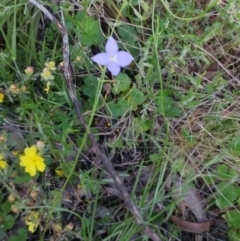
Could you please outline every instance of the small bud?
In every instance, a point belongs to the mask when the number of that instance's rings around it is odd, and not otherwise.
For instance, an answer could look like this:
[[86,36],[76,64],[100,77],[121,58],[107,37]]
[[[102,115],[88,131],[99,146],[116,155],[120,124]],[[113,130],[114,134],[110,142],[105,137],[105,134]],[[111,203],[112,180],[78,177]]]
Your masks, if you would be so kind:
[[4,143],[5,140],[4,135],[0,134],[0,143]]
[[59,224],[53,224],[53,231],[56,233],[61,233],[63,230],[62,225],[58,223]]
[[11,205],[11,210],[13,213],[17,213],[16,214],[20,212],[20,209],[13,205]]
[[8,197],[8,201],[11,203],[13,203],[15,200],[16,199],[14,194],[10,194]]
[[43,141],[37,141],[36,146],[37,148],[41,150],[42,149],[43,149],[45,145]]
[[73,223],[70,223],[66,225],[65,228],[66,231],[72,231],[74,227]]
[[25,69],[25,73],[27,76],[31,76],[34,72],[34,71],[33,67],[30,66]]
[[81,60],[81,56],[77,56],[75,59],[76,62],[80,62]]
[[26,201],[26,205],[29,207],[33,207],[35,205],[35,201],[34,201],[30,199],[29,199],[27,200]]
[[58,66],[58,70],[62,71],[64,67],[64,62],[60,62]]
[[38,196],[38,192],[34,190],[32,192],[31,190],[30,197],[34,200],[36,200]]
[[19,93],[19,89],[15,84],[11,84],[9,88],[9,92],[10,91],[13,93]]
[[21,88],[22,93],[23,92],[27,91],[27,86],[23,85]]

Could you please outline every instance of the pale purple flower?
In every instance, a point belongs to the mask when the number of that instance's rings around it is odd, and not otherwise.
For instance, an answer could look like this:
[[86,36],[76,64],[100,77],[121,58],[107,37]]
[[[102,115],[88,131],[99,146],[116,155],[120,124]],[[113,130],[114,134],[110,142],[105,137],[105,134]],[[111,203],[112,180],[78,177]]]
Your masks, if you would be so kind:
[[110,36],[106,44],[105,49],[106,49],[106,53],[100,53],[92,57],[91,59],[95,62],[101,65],[106,66],[109,71],[114,75],[116,76],[120,71],[120,67],[125,67],[129,65],[132,62],[133,58],[131,54],[125,51],[118,51],[118,47],[117,43],[114,39],[114,38]]

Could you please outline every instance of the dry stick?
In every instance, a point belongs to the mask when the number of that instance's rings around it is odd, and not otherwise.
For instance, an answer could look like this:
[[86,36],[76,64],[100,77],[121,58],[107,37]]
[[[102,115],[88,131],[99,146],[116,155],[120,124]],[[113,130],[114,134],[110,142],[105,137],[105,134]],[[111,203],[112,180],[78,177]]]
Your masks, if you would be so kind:
[[[126,188],[113,167],[107,156],[103,153],[99,147],[95,138],[91,132],[89,132],[88,135],[92,143],[93,147],[92,149],[93,151],[99,159],[101,164],[103,164],[108,173],[110,174],[121,193],[128,208],[134,217],[138,225],[143,225],[143,230],[146,235],[154,241],[161,241],[157,234],[148,226],[144,225],[139,211],[134,203],[131,198]],[[62,19],[63,23],[61,24],[43,5],[39,3],[35,0],[27,0],[30,2],[43,12],[57,27],[62,34],[63,46],[64,71],[64,75],[70,98],[73,104],[78,117],[84,129],[87,130],[87,125],[82,115],[80,105],[76,97],[73,86],[72,75],[70,66],[69,61],[69,49],[68,36],[64,21],[63,12],[62,15]]]

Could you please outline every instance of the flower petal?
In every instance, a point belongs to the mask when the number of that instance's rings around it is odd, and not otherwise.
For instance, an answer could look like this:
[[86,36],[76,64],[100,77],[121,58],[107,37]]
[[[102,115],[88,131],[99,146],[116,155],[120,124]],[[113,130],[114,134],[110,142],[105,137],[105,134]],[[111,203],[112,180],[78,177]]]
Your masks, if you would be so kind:
[[30,223],[26,225],[29,225],[28,229],[32,234],[35,230],[35,224],[33,223]]
[[32,176],[35,176],[36,174],[36,166],[33,164],[29,165],[25,167],[25,172],[29,173],[31,177]]
[[96,55],[91,58],[94,62],[98,63],[98,64],[106,66],[108,63],[109,65],[110,59],[110,58],[108,54],[104,53],[100,53]]
[[6,169],[7,165],[7,162],[6,162],[2,160],[0,160],[0,169]]
[[32,159],[27,156],[22,156],[18,159],[20,159],[20,166],[26,166],[31,165],[32,161]]
[[0,103],[2,103],[4,98],[4,94],[0,93]]
[[132,61],[134,59],[132,55],[129,53],[125,51],[119,51],[117,54],[117,64],[121,67],[125,67],[129,65]]
[[120,68],[117,64],[111,63],[112,64],[108,64],[107,67],[110,72],[115,76],[119,73],[121,69]]
[[45,170],[46,166],[43,161],[36,161],[35,164],[38,171],[43,172]]
[[32,146],[24,149],[24,154],[27,156],[36,155],[36,146]]
[[118,45],[114,38],[111,36],[110,36],[106,44],[106,53],[111,56],[113,56],[117,54],[118,50]]

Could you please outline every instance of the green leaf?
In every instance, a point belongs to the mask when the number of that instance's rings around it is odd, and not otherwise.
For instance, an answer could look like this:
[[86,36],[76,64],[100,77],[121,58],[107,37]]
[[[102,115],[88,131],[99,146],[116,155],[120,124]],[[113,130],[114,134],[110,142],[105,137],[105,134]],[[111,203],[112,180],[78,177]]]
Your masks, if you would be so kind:
[[27,238],[27,230],[25,228],[22,228],[18,229],[18,232],[19,240],[26,240]]
[[20,175],[15,177],[15,183],[18,184],[28,183],[32,178],[28,173],[26,173],[22,176],[20,176]]
[[84,83],[86,84],[84,88],[83,86],[83,93],[88,96],[91,97],[91,96],[95,96],[96,94],[98,82],[97,78],[94,76],[90,75],[85,78],[84,79]]
[[4,218],[2,217],[4,217],[10,212],[11,208],[11,203],[7,201],[5,202],[2,204],[1,203],[0,217]]
[[130,45],[134,45],[135,41],[136,41],[134,37],[135,35],[136,37],[136,32],[135,28],[126,24],[122,25],[118,28],[119,35],[121,36],[121,40]]
[[238,210],[234,210],[226,212],[226,214],[222,216],[226,219],[226,220],[228,224],[229,227],[232,227],[238,229],[240,228],[240,211]]
[[17,241],[21,240],[22,241],[26,241],[27,239],[27,230],[24,228],[20,228],[20,230],[19,228],[17,232],[18,234],[19,235],[14,235],[9,238],[9,241]]
[[10,229],[14,226],[15,222],[15,219],[13,215],[8,215],[6,216],[5,216],[2,224],[3,226],[3,230],[5,231]]
[[150,119],[146,120],[142,120],[138,117],[135,117],[134,120],[134,127],[135,131],[139,134],[147,131],[151,129],[153,124],[153,123]]
[[217,173],[218,177],[219,177],[225,180],[231,180],[237,175],[237,171],[233,169],[230,169],[226,164],[222,164],[218,166],[217,169]]
[[123,91],[129,90],[131,82],[131,80],[128,76],[127,74],[121,73],[119,74],[118,74],[115,80],[116,82],[113,83],[113,87],[112,90],[113,94],[119,94],[121,92],[125,92]]
[[120,101],[118,102],[120,103],[116,103],[112,102],[108,103],[108,106],[111,112],[112,116],[116,118],[122,116],[123,116],[126,111],[129,110],[130,106],[128,102],[126,100],[122,100]]
[[165,116],[168,117],[175,117],[179,116],[181,112],[181,108],[177,106],[172,106],[172,107],[165,111]]
[[228,231],[228,235],[229,241],[240,241],[240,230],[238,230],[234,228],[230,228]]
[[81,14],[78,14],[75,22],[76,26],[73,30],[74,30],[76,34],[79,38],[82,45],[90,45],[97,44],[95,43],[102,44],[99,42],[103,42],[103,36],[102,36],[99,23],[94,19],[85,15],[86,14],[79,13]]
[[240,155],[240,137],[238,137],[234,138],[228,145],[228,148],[231,152],[233,155]]
[[159,114],[163,114],[167,117],[174,117],[179,116],[179,115],[181,112],[181,108],[177,106],[174,105],[174,101],[172,97],[167,96],[167,92],[162,95],[164,96],[158,96],[157,100],[156,98],[156,103],[157,107],[156,112]]
[[114,140],[114,142],[107,142],[106,145],[111,148],[114,149],[118,148],[119,149],[125,148],[125,146],[122,140],[123,139],[117,138],[119,139]]
[[233,202],[238,198],[238,193],[236,193],[236,188],[235,186],[230,184],[228,185],[225,184],[227,183],[221,183],[217,185],[217,187],[218,191],[216,195],[216,199],[215,201],[217,206],[221,209],[225,209],[230,207],[233,206]]
[[132,106],[134,111],[135,110],[136,110],[138,105],[139,105],[143,104],[146,99],[146,98],[142,92],[136,88],[135,84],[129,94],[129,95],[127,99],[128,105]]

